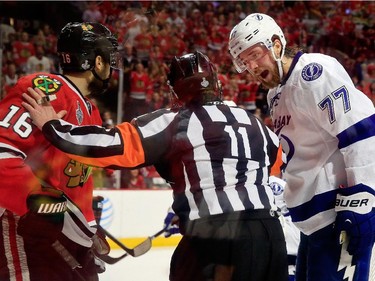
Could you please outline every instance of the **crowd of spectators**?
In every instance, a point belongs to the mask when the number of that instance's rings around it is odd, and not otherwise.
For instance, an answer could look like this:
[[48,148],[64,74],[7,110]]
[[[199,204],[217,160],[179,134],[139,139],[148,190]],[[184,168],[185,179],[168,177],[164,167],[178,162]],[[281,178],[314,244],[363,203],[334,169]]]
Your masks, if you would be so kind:
[[[275,18],[284,31],[288,45],[299,47],[309,52],[319,52],[334,56],[343,64],[357,86],[375,103],[375,35],[374,26],[375,2],[360,1],[179,1],[79,1],[74,4],[76,8],[81,10],[81,20],[100,22],[109,27],[118,37],[124,64],[122,80],[118,72],[114,73],[111,83],[112,103],[98,103],[103,113],[115,116],[114,108],[117,108],[117,92],[122,89],[122,108],[124,113],[118,121],[111,117],[111,125],[121,121],[129,121],[136,116],[169,105],[169,89],[166,82],[169,61],[174,57],[198,50],[206,54],[216,64],[223,87],[223,97],[256,114],[271,126],[266,100],[266,93],[248,73],[238,74],[233,68],[227,46],[229,34],[232,27],[249,14],[255,12],[266,13]],[[38,71],[54,72],[58,70],[56,55],[56,35],[59,30],[52,30],[49,23],[44,23],[32,34],[26,33],[20,25],[15,29],[12,25],[2,24],[1,29],[3,36],[2,75],[0,99],[5,96],[8,90],[22,75]],[[138,170],[136,176],[129,172],[121,181],[121,187],[133,187],[138,184],[142,187],[165,186],[151,183],[147,178],[142,184],[136,180],[139,175],[157,177],[154,172],[146,170]],[[113,174],[107,172],[105,176],[111,178]]]

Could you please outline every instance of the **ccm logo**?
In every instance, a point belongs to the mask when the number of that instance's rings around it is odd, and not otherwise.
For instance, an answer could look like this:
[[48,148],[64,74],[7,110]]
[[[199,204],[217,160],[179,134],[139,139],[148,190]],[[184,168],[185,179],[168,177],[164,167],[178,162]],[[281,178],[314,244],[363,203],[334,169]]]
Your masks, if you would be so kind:
[[336,199],[336,207],[360,207],[367,206],[369,202],[369,199],[365,199],[359,200],[355,199],[351,200],[345,199]]

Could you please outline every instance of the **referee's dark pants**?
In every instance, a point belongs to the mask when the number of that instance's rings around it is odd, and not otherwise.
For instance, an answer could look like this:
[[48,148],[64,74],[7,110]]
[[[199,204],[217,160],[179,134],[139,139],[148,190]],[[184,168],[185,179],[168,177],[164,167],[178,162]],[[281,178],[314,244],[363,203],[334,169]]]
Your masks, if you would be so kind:
[[271,210],[251,210],[215,215],[188,222],[183,228],[184,234],[172,257],[170,275],[170,281],[206,281],[210,280],[221,281],[288,281],[288,266],[286,244],[281,225],[276,215]]

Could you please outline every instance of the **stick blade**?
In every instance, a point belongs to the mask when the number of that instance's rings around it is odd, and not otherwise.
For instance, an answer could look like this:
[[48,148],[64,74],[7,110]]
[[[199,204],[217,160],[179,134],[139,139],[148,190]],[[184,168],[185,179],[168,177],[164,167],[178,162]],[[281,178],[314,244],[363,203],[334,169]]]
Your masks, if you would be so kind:
[[139,244],[132,249],[132,255],[133,257],[137,257],[140,256],[144,254],[150,250],[152,246],[152,240],[149,236],[149,238]]
[[98,257],[100,259],[106,263],[109,264],[114,264],[118,262],[124,258],[128,256],[128,253],[126,253],[118,257],[112,257],[108,255],[102,255]]

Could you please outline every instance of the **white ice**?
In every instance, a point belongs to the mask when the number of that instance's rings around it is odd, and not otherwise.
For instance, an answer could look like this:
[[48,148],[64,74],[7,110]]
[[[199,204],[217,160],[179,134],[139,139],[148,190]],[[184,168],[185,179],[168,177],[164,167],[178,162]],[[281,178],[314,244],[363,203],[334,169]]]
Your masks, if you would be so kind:
[[[106,264],[106,271],[99,275],[99,280],[102,281],[168,281],[170,259],[175,247],[152,247],[148,252],[141,256],[135,258],[130,256],[127,256],[115,264],[111,265]],[[121,250],[112,250],[109,256],[118,257],[125,252]]]

